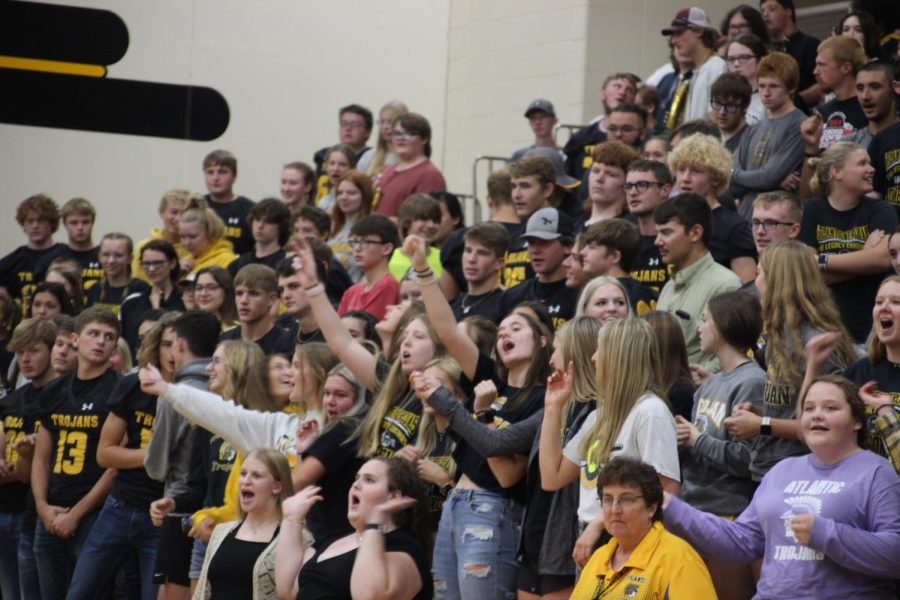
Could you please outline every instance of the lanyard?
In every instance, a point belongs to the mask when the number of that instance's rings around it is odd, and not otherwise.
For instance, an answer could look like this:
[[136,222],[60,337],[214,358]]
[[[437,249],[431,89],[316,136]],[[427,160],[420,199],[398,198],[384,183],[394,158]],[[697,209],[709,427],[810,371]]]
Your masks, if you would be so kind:
[[598,600],[608,593],[611,589],[625,574],[630,569],[624,568],[618,572],[607,582],[605,576],[599,580],[597,585],[591,598],[591,600]]

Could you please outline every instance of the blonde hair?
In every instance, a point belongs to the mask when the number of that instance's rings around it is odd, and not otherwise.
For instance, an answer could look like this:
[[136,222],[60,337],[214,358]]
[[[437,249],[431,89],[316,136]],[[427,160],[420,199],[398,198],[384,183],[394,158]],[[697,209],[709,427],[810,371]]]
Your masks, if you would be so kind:
[[762,255],[760,265],[765,277],[765,292],[762,296],[762,308],[767,339],[766,349],[768,369],[771,383],[783,383],[796,386],[802,381],[802,369],[805,358],[804,345],[801,335],[802,326],[807,325],[824,332],[836,331],[841,333],[841,341],[836,351],[847,364],[853,360],[854,352],[851,340],[843,324],[830,291],[824,282],[819,271],[815,253],[812,248],[796,240],[788,240],[768,246]]
[[680,165],[698,166],[708,170],[713,179],[714,192],[717,196],[729,187],[732,169],[732,156],[720,141],[711,136],[700,133],[696,133],[681,140],[668,157],[669,167],[674,176]]
[[632,318],[613,321],[601,327],[598,336],[596,376],[597,394],[596,420],[590,435],[586,436],[580,449],[581,453],[591,464],[603,464],[608,460],[624,423],[639,398],[646,393],[652,393],[665,400],[666,395],[661,385],[661,368],[657,340],[652,328],[644,319]]
[[[370,409],[361,423],[357,433],[360,438],[358,456],[364,458],[370,458],[378,453],[380,441],[380,433],[382,421],[392,407],[406,403],[410,392],[407,375],[403,373],[399,355],[393,362],[387,375],[382,382],[376,385],[376,393]],[[419,320],[425,325],[434,348],[434,353],[432,359],[441,358],[447,355],[446,349],[434,330],[425,314],[419,314],[412,320]],[[419,310],[414,305],[407,310]],[[406,330],[398,328],[398,333]],[[422,422],[418,424],[421,429]]]
[[212,244],[224,238],[226,229],[224,223],[221,219],[214,211],[209,208],[205,199],[194,195],[190,199],[180,217],[179,224],[195,223],[199,223],[204,230],[209,243]]
[[[282,487],[281,491],[276,497],[276,504],[279,515],[282,513],[282,505],[284,500],[293,495],[294,492],[291,474],[291,469],[287,459],[281,452],[270,448],[254,448],[244,457],[242,465],[249,459],[252,458],[262,463],[273,477],[275,481],[281,483]],[[241,519],[246,518],[246,513],[240,508]]]
[[627,316],[634,316],[632,306],[627,291],[621,282],[616,278],[609,276],[599,276],[592,279],[586,284],[578,298],[576,310],[576,317],[583,317],[587,316],[587,309],[591,298],[596,291],[601,287],[605,285],[612,285],[618,288],[621,292],[626,302],[627,312]]
[[818,157],[808,159],[808,165],[814,171],[809,183],[810,189],[817,194],[830,194],[832,185],[832,169],[843,167],[851,153],[856,150],[866,150],[861,146],[849,141],[841,141],[833,144]]
[[249,408],[255,409],[256,398],[251,398],[249,387],[250,375],[257,362],[264,358],[263,352],[256,343],[243,340],[229,340],[220,343],[218,347],[223,350],[223,362],[227,369],[227,375],[222,394],[223,399],[232,400],[237,404]]
[[[381,135],[379,126],[379,133],[372,161],[366,173],[369,176],[374,178],[381,170],[385,165],[385,160],[391,151],[389,141]],[[395,121],[400,115],[408,113],[409,110],[406,104],[397,100],[392,100],[384,104],[379,111],[379,119],[382,111],[388,110],[392,111],[393,115],[392,120]]]
[[[880,341],[875,333],[874,322],[873,328],[868,341],[867,348],[867,354],[870,362],[874,364],[885,359],[887,355],[886,348],[883,342]],[[883,280],[879,286],[879,293],[883,286],[889,283],[900,283],[900,275],[890,275]]]
[[169,208],[175,208],[180,211],[184,211],[192,197],[200,197],[183,188],[177,188],[165,192],[162,197],[159,204],[159,211],[161,212]]
[[[459,380],[462,375],[461,367],[453,358],[443,357],[432,360],[426,364],[424,371],[430,368],[437,368],[444,372],[452,382],[450,392],[456,397],[465,402],[465,394],[459,385]],[[433,417],[423,410],[423,412],[415,445],[427,457],[434,451],[437,444],[438,433]]]
[[596,346],[600,329],[602,325],[598,319],[586,316],[577,316],[573,319],[566,321],[556,332],[555,338],[564,371],[568,368],[569,362],[573,364],[572,393],[563,410],[562,427],[563,431],[569,426],[576,402],[586,402],[595,400],[596,393],[595,369],[592,359]]

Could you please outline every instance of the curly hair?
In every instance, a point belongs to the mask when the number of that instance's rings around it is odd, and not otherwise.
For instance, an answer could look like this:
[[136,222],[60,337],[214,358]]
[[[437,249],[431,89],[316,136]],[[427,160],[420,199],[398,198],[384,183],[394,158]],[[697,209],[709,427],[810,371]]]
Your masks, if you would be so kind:
[[433,538],[430,512],[425,493],[425,487],[415,468],[406,460],[395,458],[374,457],[370,459],[384,463],[387,469],[388,490],[400,492],[404,496],[414,499],[415,503],[412,507],[394,514],[392,518],[394,524],[397,528],[405,529],[411,533],[425,550],[425,556],[430,558],[433,544]]
[[698,166],[704,168],[711,175],[713,190],[716,197],[727,189],[730,182],[732,167],[732,158],[729,152],[719,140],[711,136],[700,134],[695,134],[682,139],[668,157],[669,166],[672,173],[676,173],[680,166]]

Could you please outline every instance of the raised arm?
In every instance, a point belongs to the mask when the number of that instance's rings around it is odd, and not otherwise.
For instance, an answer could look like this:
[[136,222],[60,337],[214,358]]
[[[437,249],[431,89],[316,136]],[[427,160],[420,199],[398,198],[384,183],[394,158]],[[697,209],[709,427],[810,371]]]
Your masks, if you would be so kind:
[[294,241],[295,258],[293,260],[293,267],[297,273],[319,327],[331,349],[369,391],[374,391],[376,358],[353,338],[346,326],[329,301],[323,284],[318,280],[314,255],[306,240]]
[[[384,535],[376,529],[367,528],[362,536],[350,578],[351,597],[355,600],[411,600],[422,590],[423,583],[415,563],[409,554],[398,552],[386,552]],[[369,524],[387,525],[391,514],[405,509],[411,506],[416,500],[402,496],[389,500],[373,510],[369,517]]]
[[734,522],[696,509],[666,492],[664,503],[664,522],[667,529],[692,544],[702,556],[725,561],[746,563],[762,557],[764,552],[765,542],[764,534],[758,523],[755,507],[752,502]]
[[[573,366],[570,362],[567,374],[558,369],[549,379],[545,395],[544,417],[541,428],[539,454],[539,462],[542,488],[547,491],[554,491],[560,489],[578,478],[580,473],[580,466],[562,454],[562,436],[561,429],[563,408],[572,394],[571,385]],[[581,435],[577,434],[570,443],[579,443],[574,440],[580,440]]]
[[410,258],[415,271],[424,275],[419,278],[419,287],[429,320],[439,337],[453,357],[459,364],[463,372],[470,380],[474,378],[479,354],[477,346],[466,334],[459,330],[455,316],[446,298],[442,292],[428,266],[425,241],[417,236],[408,236],[404,242],[403,250]]

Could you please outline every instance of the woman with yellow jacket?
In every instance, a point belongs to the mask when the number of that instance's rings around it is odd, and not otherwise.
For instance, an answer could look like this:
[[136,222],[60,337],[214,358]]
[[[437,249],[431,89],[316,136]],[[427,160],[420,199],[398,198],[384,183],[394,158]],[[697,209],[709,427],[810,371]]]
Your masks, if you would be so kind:
[[208,208],[206,201],[202,198],[194,197],[189,201],[185,210],[180,217],[178,229],[181,243],[190,255],[180,259],[183,274],[189,274],[207,266],[219,266],[225,268],[238,256],[233,252],[232,243],[225,239],[225,225],[215,212]]

